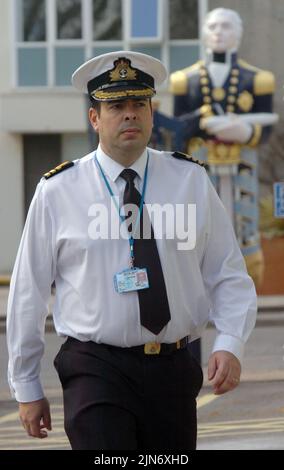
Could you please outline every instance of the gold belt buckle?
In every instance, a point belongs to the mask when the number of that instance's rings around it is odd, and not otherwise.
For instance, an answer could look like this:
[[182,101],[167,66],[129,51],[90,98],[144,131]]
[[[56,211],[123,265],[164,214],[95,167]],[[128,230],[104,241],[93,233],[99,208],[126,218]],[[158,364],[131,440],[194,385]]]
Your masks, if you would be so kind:
[[144,353],[148,355],[155,355],[160,353],[161,348],[161,344],[159,343],[153,342],[149,342],[144,345]]

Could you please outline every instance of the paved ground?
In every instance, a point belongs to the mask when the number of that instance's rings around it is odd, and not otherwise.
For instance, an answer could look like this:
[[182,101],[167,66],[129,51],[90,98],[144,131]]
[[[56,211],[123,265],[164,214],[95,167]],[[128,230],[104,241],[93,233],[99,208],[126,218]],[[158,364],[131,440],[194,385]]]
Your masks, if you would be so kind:
[[[254,450],[284,450],[284,418],[283,385],[278,381],[270,382],[248,382],[241,384],[239,388],[229,394],[219,397],[212,395],[207,387],[202,390],[198,402],[198,417],[199,423],[197,448],[201,450],[225,450],[232,449],[237,450],[241,449]],[[48,438],[43,440],[34,439],[27,436],[18,421],[18,415],[15,405],[11,400],[1,401],[0,431],[0,449],[4,450],[68,450],[70,447],[63,428],[63,415],[61,395],[60,389],[47,389],[47,394],[50,398],[53,429]]]
[[[237,450],[241,449],[254,450],[284,450],[284,442],[283,438],[284,428],[283,383],[275,381],[273,382],[243,383],[237,390],[221,397],[217,397],[211,394],[208,388],[203,388],[198,401],[198,418],[199,422],[198,437],[198,450],[225,450],[232,449]],[[0,431],[0,450],[25,450],[29,449],[38,450],[48,449],[53,450],[68,450],[70,447],[63,428],[63,413],[60,389],[51,389],[46,391],[50,399],[53,429],[48,438],[43,440],[34,439],[27,437],[18,420],[18,415],[15,405],[11,400],[1,401]]]
[[199,409],[199,421],[198,448],[201,450],[227,450],[231,449],[238,450],[274,450],[279,449],[284,450],[284,416],[283,383],[280,381],[267,381],[263,382],[244,382],[234,391],[214,399],[211,403]]
[[[243,382],[235,391],[220,397],[214,396],[206,380],[199,398],[198,407],[199,422],[198,449],[284,449],[284,402],[283,385],[284,381],[283,354],[283,328],[262,326],[256,328],[247,346],[246,357],[243,374]],[[46,394],[50,400],[52,413],[53,429],[48,439],[42,440],[36,440],[26,436],[18,420],[17,405],[11,400],[5,378],[7,354],[5,344],[4,336],[0,334],[0,354],[2,359],[0,374],[0,449],[66,449],[70,448],[63,429],[63,416],[60,386],[52,362],[62,340],[53,333],[48,333],[46,337],[46,352],[42,365],[42,375]],[[214,335],[214,331],[210,329],[206,331],[202,342],[203,350],[204,374],[206,374],[206,363]]]
[[[198,402],[199,425],[198,444],[198,449],[279,449],[284,450],[284,348],[284,309],[279,308],[279,299],[274,299],[274,303],[266,304],[266,312],[258,315],[257,325],[247,344],[241,384],[236,390],[220,397],[211,394],[211,389],[206,379],[206,366],[215,335],[213,328],[207,329],[202,340],[202,352],[205,380]],[[48,439],[38,440],[27,437],[19,422],[16,403],[11,400],[6,380],[7,354],[5,338],[2,332],[0,339],[0,449],[66,449],[70,448],[63,429],[63,417],[60,385],[52,363],[62,341],[53,333],[46,334],[46,351],[42,364],[42,374],[44,386],[51,405],[53,424],[53,429]],[[5,309],[6,295],[6,290],[0,289],[0,308]],[[270,305],[272,310],[267,310]]]

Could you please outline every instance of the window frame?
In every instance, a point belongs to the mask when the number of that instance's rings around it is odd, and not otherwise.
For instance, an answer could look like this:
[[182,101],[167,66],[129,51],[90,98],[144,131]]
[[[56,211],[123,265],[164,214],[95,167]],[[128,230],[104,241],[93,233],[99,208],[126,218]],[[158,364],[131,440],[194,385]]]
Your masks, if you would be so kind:
[[[208,11],[208,0],[198,0],[199,34],[199,38],[193,39],[187,39],[173,40],[169,38],[169,4],[168,0],[157,0],[158,4],[158,14],[157,37],[131,37],[131,8],[132,0],[121,0],[122,4],[122,40],[115,40],[93,41],[92,0],[82,0],[82,39],[58,39],[57,36],[56,0],[46,0],[46,41],[19,41],[18,37],[20,16],[17,7],[18,0],[12,0],[11,5],[12,45],[11,51],[12,57],[12,86],[18,90],[24,91],[47,90],[68,90],[72,89],[71,85],[56,85],[55,55],[57,46],[70,47],[74,46],[83,47],[85,52],[85,61],[89,58],[93,57],[93,50],[96,46],[100,48],[109,46],[116,47],[126,50],[141,46],[141,47],[160,46],[161,52],[161,59],[169,71],[170,61],[170,46],[199,46],[199,54],[202,59],[204,53],[200,37],[201,29],[205,16]],[[45,47],[47,52],[47,85],[37,86],[20,86],[18,83],[18,50],[22,48],[37,48],[39,47]]]

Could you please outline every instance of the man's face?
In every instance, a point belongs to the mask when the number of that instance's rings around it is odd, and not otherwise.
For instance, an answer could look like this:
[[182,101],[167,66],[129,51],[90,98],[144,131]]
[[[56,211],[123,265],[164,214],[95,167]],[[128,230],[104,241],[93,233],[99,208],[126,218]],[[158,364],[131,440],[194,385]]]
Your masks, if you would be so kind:
[[100,114],[91,107],[90,114],[90,119],[94,129],[99,135],[101,144],[104,151],[111,156],[126,154],[131,156],[131,152],[135,154],[143,152],[149,141],[152,133],[153,119],[152,110],[150,100],[144,99],[129,99],[119,101],[101,102]]
[[212,14],[209,18],[204,27],[205,46],[215,52],[221,53],[231,49],[236,49],[238,46],[237,27],[232,20],[229,15],[221,14]]

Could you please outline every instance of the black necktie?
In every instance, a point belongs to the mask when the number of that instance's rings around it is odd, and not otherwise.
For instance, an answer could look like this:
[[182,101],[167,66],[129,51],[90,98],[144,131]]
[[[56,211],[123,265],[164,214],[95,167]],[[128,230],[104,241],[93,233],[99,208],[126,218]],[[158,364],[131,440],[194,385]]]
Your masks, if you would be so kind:
[[[149,284],[149,288],[140,290],[138,292],[140,311],[140,320],[142,325],[153,333],[157,335],[170,320],[170,313],[164,278],[156,243],[147,208],[144,206],[141,214],[140,223],[140,237],[134,239],[134,266],[141,268],[147,268]],[[139,215],[138,207],[140,207],[141,195],[134,185],[134,180],[138,173],[131,169],[126,169],[119,175],[126,181],[126,185],[123,198],[123,204],[134,204],[138,206],[137,211]],[[144,227],[144,233],[151,232],[151,238],[143,238],[143,225]],[[129,230],[133,230],[133,223],[132,226]]]

